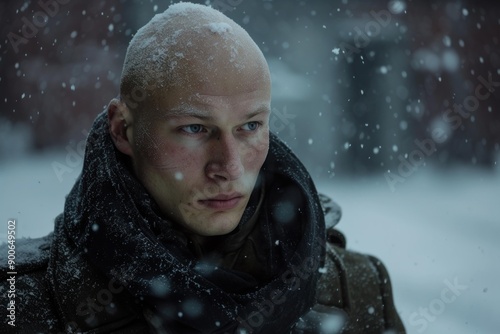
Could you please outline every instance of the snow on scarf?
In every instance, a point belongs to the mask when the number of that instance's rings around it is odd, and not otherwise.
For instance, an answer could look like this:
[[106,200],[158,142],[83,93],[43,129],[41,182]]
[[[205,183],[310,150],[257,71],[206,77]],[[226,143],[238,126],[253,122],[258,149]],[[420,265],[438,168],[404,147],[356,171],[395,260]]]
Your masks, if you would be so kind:
[[[202,266],[189,250],[185,241],[166,219],[160,217],[157,205],[127,166],[126,158],[116,150],[108,132],[106,113],[102,112],[96,119],[87,140],[83,171],[66,200],[63,218],[56,220],[54,247],[50,265],[52,287],[60,292],[57,303],[65,321],[70,322],[74,314],[74,306],[79,298],[87,298],[79,286],[97,286],[93,281],[114,279],[125,284],[127,291],[138,303],[152,327],[160,331],[161,327],[169,333],[233,333],[242,327],[249,332],[278,333],[292,327],[296,321],[314,305],[318,275],[318,267],[322,265],[325,239],[324,220],[316,190],[308,173],[292,152],[275,136],[271,134],[269,154],[261,172],[267,178],[266,193],[258,223],[262,226],[265,250],[281,254],[282,261],[272,260],[268,264],[276,274],[271,280],[248,289],[243,286],[238,290],[239,279],[227,281],[224,277],[238,277],[237,273],[219,268],[207,269],[206,265]],[[301,208],[290,207],[290,203],[281,201],[283,193],[279,191],[278,179],[284,180],[298,191],[304,200]],[[280,223],[279,215],[301,210],[292,225]],[[159,230],[170,232],[158,237]],[[214,275],[215,271],[228,275]],[[296,240],[290,240],[292,235],[297,235]]]

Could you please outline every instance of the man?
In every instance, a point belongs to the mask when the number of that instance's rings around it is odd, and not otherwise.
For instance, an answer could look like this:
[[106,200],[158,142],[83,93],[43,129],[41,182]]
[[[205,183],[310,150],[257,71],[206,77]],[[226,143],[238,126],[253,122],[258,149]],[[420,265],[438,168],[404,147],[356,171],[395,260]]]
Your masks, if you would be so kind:
[[296,157],[269,129],[271,88],[268,66],[259,48],[241,27],[218,11],[199,5],[179,3],[158,15],[136,33],[129,46],[123,69],[119,98],[112,100],[106,111],[98,116],[88,137],[83,172],[67,198],[63,214],[57,218],[54,234],[31,243],[32,256],[19,264],[18,293],[18,326],[26,331],[108,333],[290,333],[380,333],[390,330],[403,334],[404,329],[394,308],[387,274],[379,260],[347,251],[342,235],[333,229],[340,212],[330,200],[319,196],[308,173]]

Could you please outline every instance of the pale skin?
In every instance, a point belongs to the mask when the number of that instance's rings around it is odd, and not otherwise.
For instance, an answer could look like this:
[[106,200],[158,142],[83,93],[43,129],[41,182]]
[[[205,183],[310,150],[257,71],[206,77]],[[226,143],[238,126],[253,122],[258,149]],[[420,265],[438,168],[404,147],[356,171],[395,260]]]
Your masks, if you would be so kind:
[[[172,220],[189,233],[201,236],[211,236],[227,234],[236,228],[246,207],[261,168],[268,153],[271,88],[268,66],[258,48],[246,34],[238,33],[242,29],[234,23],[234,32],[229,40],[222,40],[218,34],[208,34],[201,39],[197,51],[201,50],[202,58],[195,54],[186,56],[187,66],[179,66],[178,73],[186,79],[182,85],[173,85],[155,93],[157,109],[146,118],[139,120],[122,99],[113,99],[108,106],[108,115],[111,136],[117,149],[131,159],[134,173],[159,205],[165,217]],[[237,45],[240,50],[237,61],[231,53],[231,46]],[[213,60],[209,65],[205,60],[210,54]],[[220,47],[214,48],[215,42]]]

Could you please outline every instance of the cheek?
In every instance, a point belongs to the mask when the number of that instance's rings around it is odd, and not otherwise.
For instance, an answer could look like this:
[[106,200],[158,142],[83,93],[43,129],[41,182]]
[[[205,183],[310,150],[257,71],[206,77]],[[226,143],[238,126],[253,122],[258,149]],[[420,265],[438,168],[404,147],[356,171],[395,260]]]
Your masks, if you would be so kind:
[[171,141],[169,141],[161,128],[149,120],[140,118],[137,122],[135,131],[134,132],[134,147],[136,162],[143,166],[164,169],[170,169],[175,168],[180,163],[188,160],[182,157],[186,154],[177,145],[173,145]]
[[151,138],[148,142],[143,144],[140,151],[141,156],[149,166],[160,169],[187,171],[199,165],[199,162],[201,155],[196,153],[195,151],[180,145],[176,145],[176,143],[166,139],[158,138],[155,139]]
[[243,152],[243,160],[247,168],[245,169],[254,171],[259,170],[264,162],[267,156],[269,147],[269,133],[264,131],[261,135],[252,142],[252,144],[246,147]]
[[[192,192],[200,178],[199,166],[199,162],[194,159],[194,155],[181,148],[165,146],[158,146],[159,150],[153,150],[147,153],[143,161],[143,165],[141,169],[142,178],[148,190],[152,193],[154,198],[169,210],[174,210],[173,206],[177,205],[188,198],[192,197]],[[164,190],[169,189],[169,191]]]

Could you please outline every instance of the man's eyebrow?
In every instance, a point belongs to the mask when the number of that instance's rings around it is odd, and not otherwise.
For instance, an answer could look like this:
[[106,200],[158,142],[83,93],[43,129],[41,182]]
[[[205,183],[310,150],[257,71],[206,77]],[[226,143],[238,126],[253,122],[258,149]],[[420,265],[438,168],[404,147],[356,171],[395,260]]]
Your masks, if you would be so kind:
[[[165,115],[166,118],[179,117],[177,118],[186,117],[191,117],[196,118],[207,121],[210,121],[214,119],[214,117],[198,109],[189,107],[191,108],[172,109],[168,111]],[[260,114],[265,113],[270,113],[269,107],[265,106],[261,106],[256,110],[246,115],[245,118],[247,120],[252,118]]]
[[174,109],[170,110],[165,114],[166,118],[177,117],[190,117],[197,118],[203,120],[213,120],[213,116],[209,115],[207,115],[207,113],[195,108],[183,108],[181,109]]
[[246,115],[246,118],[247,120],[252,118],[257,115],[265,113],[269,114],[270,112],[270,110],[268,106],[262,106],[257,109],[257,110]]

